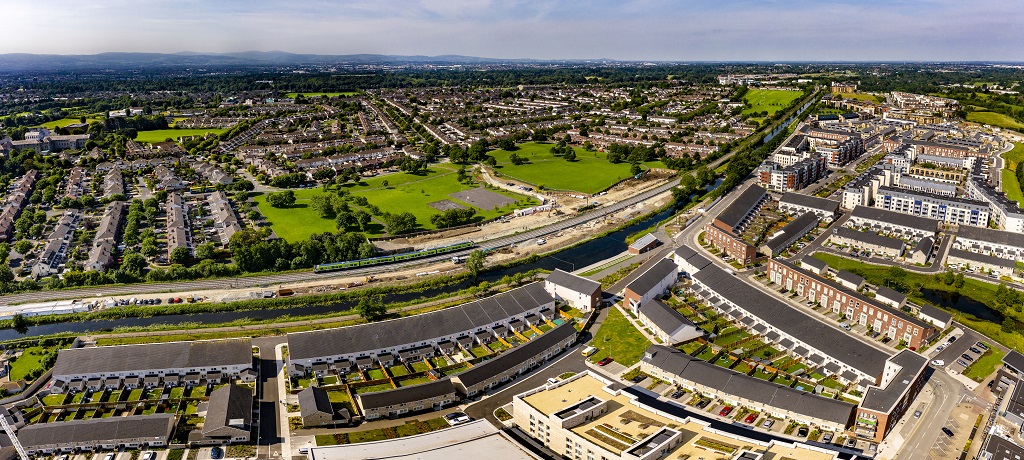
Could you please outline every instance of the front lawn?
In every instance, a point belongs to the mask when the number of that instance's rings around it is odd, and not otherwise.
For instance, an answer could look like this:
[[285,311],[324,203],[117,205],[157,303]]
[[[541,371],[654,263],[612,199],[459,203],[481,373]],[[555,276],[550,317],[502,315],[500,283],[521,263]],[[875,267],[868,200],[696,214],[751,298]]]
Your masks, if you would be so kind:
[[617,308],[612,308],[594,337],[590,345],[599,348],[599,351],[590,357],[590,361],[595,362],[607,357],[611,357],[617,362],[628,367],[639,361],[645,351],[651,344],[625,317]]

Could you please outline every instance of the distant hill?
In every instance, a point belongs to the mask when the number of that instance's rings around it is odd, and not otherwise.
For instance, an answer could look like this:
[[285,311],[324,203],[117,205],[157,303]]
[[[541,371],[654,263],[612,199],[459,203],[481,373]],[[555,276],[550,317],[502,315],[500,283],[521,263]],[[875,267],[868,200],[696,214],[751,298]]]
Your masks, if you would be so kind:
[[18,53],[0,54],[0,72],[47,71],[164,68],[270,66],[311,65],[325,65],[422,64],[482,64],[544,62],[539,60],[521,59],[499,59],[454,55],[430,56],[408,56],[369,54],[335,55],[300,54],[277,51],[250,51],[219,54],[211,53],[182,52],[170,54],[160,53],[128,53],[116,52],[87,55],[63,55]]

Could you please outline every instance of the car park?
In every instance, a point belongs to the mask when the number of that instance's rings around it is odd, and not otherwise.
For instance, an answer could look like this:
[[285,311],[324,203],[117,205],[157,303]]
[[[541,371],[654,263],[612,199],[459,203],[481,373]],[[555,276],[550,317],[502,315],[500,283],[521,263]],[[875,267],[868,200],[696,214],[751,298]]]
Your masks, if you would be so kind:
[[613,361],[613,358],[609,357],[606,357],[597,362],[597,365],[601,366],[605,366]]
[[766,429],[770,429],[773,425],[774,423],[774,419],[768,418],[762,423],[762,427]]
[[724,417],[729,415],[733,409],[733,407],[731,406],[726,406],[720,410],[719,415]]

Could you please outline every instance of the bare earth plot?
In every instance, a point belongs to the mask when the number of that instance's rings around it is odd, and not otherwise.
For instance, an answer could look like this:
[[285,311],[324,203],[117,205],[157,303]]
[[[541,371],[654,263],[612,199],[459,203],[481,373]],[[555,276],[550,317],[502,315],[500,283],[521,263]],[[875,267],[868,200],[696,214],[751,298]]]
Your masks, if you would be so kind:
[[490,210],[503,207],[515,203],[515,200],[509,197],[480,187],[472,189],[449,194],[449,196],[478,208],[485,210]]
[[428,203],[429,206],[440,211],[444,211],[451,210],[460,209],[464,208],[464,206],[451,200],[447,199]]

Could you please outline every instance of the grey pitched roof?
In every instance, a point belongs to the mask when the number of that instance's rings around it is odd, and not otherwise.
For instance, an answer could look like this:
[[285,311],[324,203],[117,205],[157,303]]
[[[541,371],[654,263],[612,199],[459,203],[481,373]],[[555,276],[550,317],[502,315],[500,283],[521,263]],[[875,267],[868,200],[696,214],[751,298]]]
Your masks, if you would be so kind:
[[1003,357],[1002,362],[1016,370],[1019,373],[1024,371],[1024,355],[1014,350],[1011,350]]
[[788,246],[817,226],[819,219],[814,213],[805,212],[783,227],[780,234],[770,239],[765,245],[774,252],[781,250]]
[[659,329],[664,332],[676,342],[690,340],[702,336],[702,331],[682,314],[670,306],[656,299],[639,304],[639,312],[646,317]]
[[565,272],[559,269],[554,269],[545,279],[546,281],[571,290],[577,292],[592,294],[600,292],[601,288],[601,284],[595,281]]
[[711,264],[711,261],[688,246],[683,245],[674,251],[676,255],[691,265],[698,271]]
[[164,414],[142,415],[48,423],[28,425],[18,430],[17,436],[22,445],[28,448],[57,444],[93,444],[102,441],[116,445],[120,440],[145,439],[167,442],[174,427],[174,414]]
[[813,257],[808,256],[800,260],[801,265],[805,265],[815,269],[816,270],[821,271],[828,268],[828,264],[824,261]]
[[949,313],[945,311],[926,303],[920,304],[921,313],[944,323],[948,325],[953,316]]
[[631,248],[641,249],[647,246],[656,241],[657,241],[657,237],[650,233],[648,233],[635,241],[628,246]]
[[856,274],[845,270],[839,270],[836,276],[837,280],[849,283],[855,285],[859,286],[863,284],[866,280],[861,276]]
[[232,383],[213,391],[210,396],[207,414],[205,418],[205,423],[202,431],[204,435],[220,428],[237,425],[239,420],[246,428],[252,424],[252,416],[253,394],[249,389]]
[[354,326],[288,334],[289,354],[294,359],[306,359],[361,352],[368,350],[393,347],[425,341],[483,327],[523,313],[544,304],[553,302],[554,298],[545,290],[542,282],[535,282],[500,294],[454,307],[423,314],[379,322]]
[[915,252],[922,252],[926,254],[930,253],[934,244],[934,239],[931,237],[925,237],[920,240],[913,250]]
[[898,303],[900,303],[907,298],[906,295],[885,286],[879,286],[876,291],[876,296],[883,297],[896,301]]
[[651,345],[644,354],[642,360],[671,374],[677,375],[684,379],[709,387],[721,389],[724,393],[755,401],[770,406],[846,425],[851,420],[856,406],[845,401],[830,399],[769,382],[699,360],[673,348],[660,345]]
[[363,408],[368,409],[375,409],[388,406],[414,402],[455,393],[455,388],[450,379],[446,377],[444,379],[380,392],[357,394],[356,398],[360,401]]
[[855,218],[861,218],[882,223],[887,223],[933,233],[937,231],[938,227],[938,220],[927,218],[866,206],[856,206],[852,212],[851,216]]
[[657,286],[659,282],[674,273],[678,273],[678,267],[672,260],[662,258],[638,277],[627,285],[625,288],[641,295],[648,293]]
[[861,408],[888,413],[910,387],[919,373],[924,372],[928,362],[927,358],[909,350],[902,350],[888,360],[901,368],[884,389],[874,386],[869,387],[861,403]]
[[300,408],[301,416],[306,417],[319,412],[333,415],[334,413],[328,392],[322,388],[314,386],[302,390],[297,394]]
[[478,364],[454,377],[466,387],[470,387],[517,366],[531,358],[540,354],[544,351],[567,339],[576,335],[576,331],[572,323],[566,322],[523,344],[503,353],[496,357]]
[[840,204],[838,201],[830,200],[810,195],[806,195],[793,192],[787,192],[780,198],[780,204],[791,204],[823,211],[834,214],[838,212]]
[[887,354],[882,351],[845,334],[838,334],[831,328],[823,327],[821,322],[725,272],[720,268],[712,265],[694,275],[694,279],[707,286],[716,293],[739,305],[762,321],[799,340],[868,375],[876,376],[881,374]]
[[876,246],[888,248],[896,250],[901,250],[906,244],[899,239],[883,236],[873,232],[864,232],[845,227],[839,227],[831,230],[836,236]]
[[195,341],[79,348],[61,350],[53,369],[54,377],[89,374],[133,372],[160,369],[171,369],[216,367],[240,365],[250,366],[252,362],[252,347],[250,339],[228,339],[222,340]]
[[975,261],[979,263],[1001,267],[1011,268],[1015,266],[1015,262],[1012,260],[986,254],[976,253],[953,248],[949,249],[948,257],[954,257],[970,261]]
[[766,190],[761,187],[756,185],[752,185],[745,190],[724,210],[718,215],[717,219],[729,226],[731,228],[735,228],[742,220],[766,194]]

